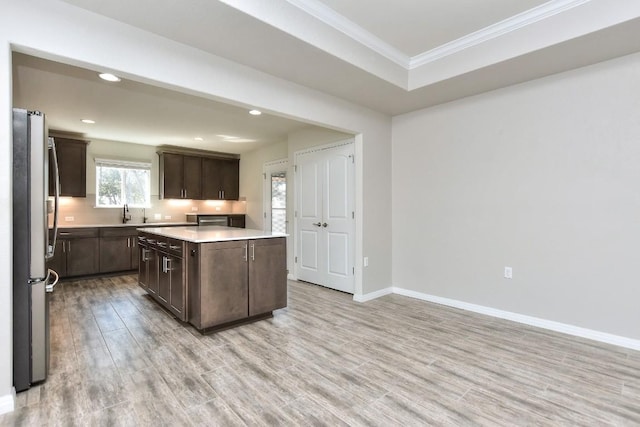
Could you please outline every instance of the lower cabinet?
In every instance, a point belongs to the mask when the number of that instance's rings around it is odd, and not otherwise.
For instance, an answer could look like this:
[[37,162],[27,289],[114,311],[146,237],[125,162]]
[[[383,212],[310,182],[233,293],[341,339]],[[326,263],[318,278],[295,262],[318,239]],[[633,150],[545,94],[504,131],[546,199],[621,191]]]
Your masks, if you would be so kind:
[[104,273],[120,271],[135,270],[138,266],[137,232],[135,228],[129,227],[116,227],[112,228],[104,228],[100,229],[100,241],[99,245],[100,261],[100,272]]
[[287,306],[286,245],[284,238],[263,239],[195,244],[189,244],[187,261],[188,277],[188,303],[189,321],[200,331],[268,313]]
[[248,269],[249,295],[248,304],[249,316],[254,316],[287,306],[287,288],[286,251],[285,238],[249,240],[249,258]]
[[138,238],[139,258],[138,270],[139,274],[138,284],[160,303],[172,312],[179,320],[186,321],[186,290],[185,272],[183,261],[184,242],[171,239],[158,238],[142,233]]
[[99,246],[98,229],[94,228],[77,228],[60,232],[56,244],[55,252],[53,257],[47,261],[47,267],[56,271],[60,277],[68,277],[90,275],[95,274],[99,272]]

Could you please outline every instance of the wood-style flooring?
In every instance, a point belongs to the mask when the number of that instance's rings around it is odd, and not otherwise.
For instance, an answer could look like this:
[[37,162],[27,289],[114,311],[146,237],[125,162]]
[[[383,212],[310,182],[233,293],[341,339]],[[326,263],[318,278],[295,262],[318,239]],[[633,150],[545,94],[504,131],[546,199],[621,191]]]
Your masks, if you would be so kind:
[[134,275],[60,283],[51,302],[51,370],[46,383],[17,395],[17,411],[0,416],[0,425],[39,426],[130,426],[139,425],[159,426],[326,425],[331,426],[498,425],[640,425],[640,353],[391,294],[364,304],[352,302],[352,296],[304,283],[289,282],[289,308],[277,311],[273,318],[203,337],[190,326],[177,322],[139,289]]

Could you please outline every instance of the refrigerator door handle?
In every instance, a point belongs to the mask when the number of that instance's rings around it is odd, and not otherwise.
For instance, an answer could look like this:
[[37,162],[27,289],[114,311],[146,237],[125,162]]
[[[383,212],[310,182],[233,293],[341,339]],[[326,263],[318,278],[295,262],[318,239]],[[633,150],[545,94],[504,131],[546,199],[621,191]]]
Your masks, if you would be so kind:
[[60,190],[58,165],[55,141],[53,137],[48,137],[48,148],[52,152],[54,168],[54,175],[53,173],[55,191],[54,196],[54,203],[53,234],[53,243],[48,246],[45,258],[49,259],[54,256],[58,232],[58,221],[59,199]]
[[56,286],[59,281],[59,277],[58,273],[51,269],[48,269],[48,276],[50,275],[54,275],[55,279],[53,283],[47,283],[46,287],[45,288],[46,292],[50,293],[54,291],[54,287]]

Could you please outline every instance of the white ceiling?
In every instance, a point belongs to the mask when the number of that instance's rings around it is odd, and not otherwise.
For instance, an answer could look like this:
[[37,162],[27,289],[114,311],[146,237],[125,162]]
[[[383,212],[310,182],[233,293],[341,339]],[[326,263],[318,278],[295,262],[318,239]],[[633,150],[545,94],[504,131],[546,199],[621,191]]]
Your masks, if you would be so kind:
[[[186,2],[171,0],[62,0],[68,3],[267,73],[344,99],[390,115],[400,114],[640,51],[640,3],[636,0],[346,0],[190,0]],[[74,128],[81,105],[100,99],[99,105],[90,105],[122,129],[115,130],[101,120],[88,131],[102,138],[146,143],[163,140],[173,144],[194,144],[187,139],[200,132],[210,135],[229,134],[268,143],[305,124],[261,115],[262,125],[246,116],[246,108],[224,107],[214,102],[128,82],[115,86],[92,86],[84,76],[78,86],[86,85],[94,96],[75,94],[68,111],[76,111],[74,116],[62,118],[64,102],[57,101],[44,108],[60,127]],[[18,70],[23,86],[18,88],[17,97],[38,97],[35,93],[27,94],[28,78],[42,79],[41,86],[48,86],[47,64],[23,64],[24,70]],[[260,143],[241,145],[210,141],[214,150],[244,152],[257,147]],[[199,130],[196,124],[210,123],[208,128]],[[49,86],[50,96],[60,99]],[[225,117],[218,122],[211,117]]]
[[[240,154],[277,142],[286,141],[288,133],[309,126],[300,122],[267,114],[256,116],[248,114],[248,109],[126,80],[113,84],[100,79],[97,72],[17,53],[13,54],[13,87],[15,107],[45,112],[49,129],[79,134],[88,138],[151,145],[170,145]],[[82,124],[81,119],[93,119],[95,124]],[[196,136],[204,141],[195,141]]]

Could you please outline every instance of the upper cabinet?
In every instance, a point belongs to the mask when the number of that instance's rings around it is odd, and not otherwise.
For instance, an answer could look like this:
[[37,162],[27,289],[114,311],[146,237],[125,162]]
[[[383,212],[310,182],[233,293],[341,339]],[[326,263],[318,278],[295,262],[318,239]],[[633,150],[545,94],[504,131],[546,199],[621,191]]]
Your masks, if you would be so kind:
[[177,199],[202,199],[202,194],[201,176],[202,174],[202,158],[195,156],[161,152],[160,154],[160,198]]
[[203,158],[203,165],[202,180],[203,188],[203,199],[212,200],[238,200],[239,196],[239,159],[221,159]]
[[231,158],[218,158],[201,155],[162,151],[158,153],[160,157],[160,198],[177,199],[216,200],[239,200],[239,159]]
[[[86,197],[86,163],[87,141],[78,140],[58,137],[54,137],[58,164],[60,187],[60,196],[81,197]],[[53,176],[53,157],[50,155],[49,174],[49,195],[53,195],[55,182]]]

